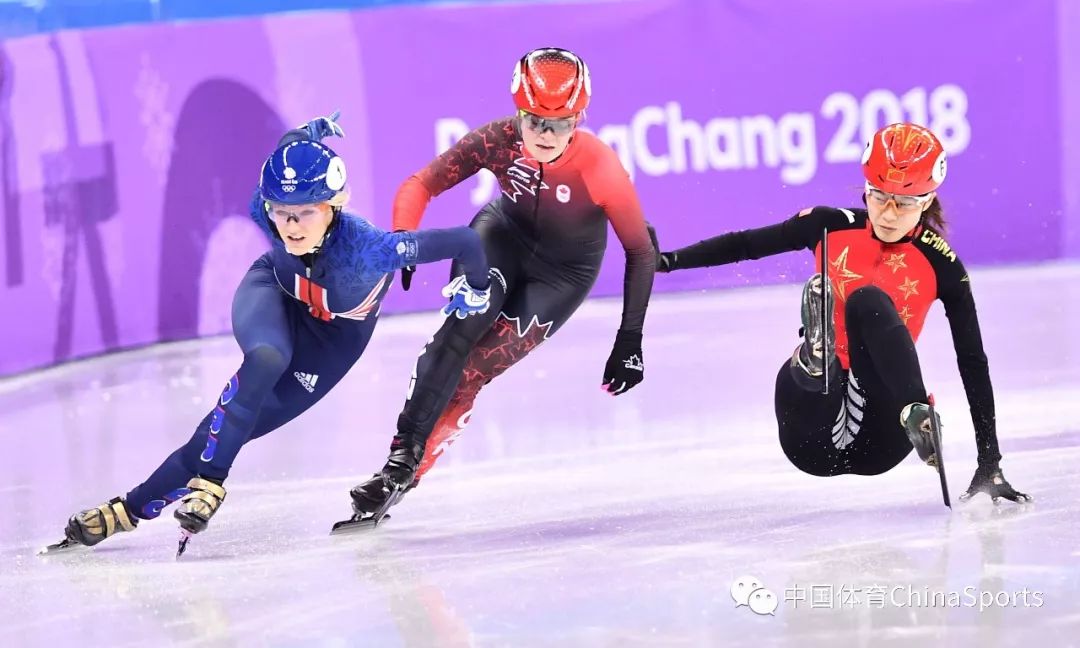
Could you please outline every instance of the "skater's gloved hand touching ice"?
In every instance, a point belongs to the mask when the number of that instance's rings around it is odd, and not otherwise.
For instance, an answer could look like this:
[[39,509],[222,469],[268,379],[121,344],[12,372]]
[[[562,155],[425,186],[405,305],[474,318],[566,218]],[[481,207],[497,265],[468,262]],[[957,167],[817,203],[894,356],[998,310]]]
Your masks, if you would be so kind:
[[996,464],[980,465],[975,474],[967,491],[959,497],[962,502],[968,501],[975,495],[980,492],[988,494],[996,505],[1002,497],[1015,502],[1022,503],[1033,501],[1031,496],[1014,489],[1009,482],[1005,479],[999,466]]
[[605,366],[602,388],[613,395],[621,394],[643,381],[643,355],[641,347],[642,336],[641,332],[632,332],[619,330],[613,348]]

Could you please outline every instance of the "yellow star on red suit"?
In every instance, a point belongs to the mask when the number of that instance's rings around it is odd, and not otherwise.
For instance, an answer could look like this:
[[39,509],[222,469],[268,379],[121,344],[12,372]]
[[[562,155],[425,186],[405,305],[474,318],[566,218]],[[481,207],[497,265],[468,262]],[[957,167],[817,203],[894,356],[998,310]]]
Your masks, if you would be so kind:
[[907,267],[904,258],[907,253],[901,253],[897,254],[890,254],[888,259],[883,263],[892,270],[894,274],[900,269]]
[[841,253],[830,264],[835,271],[831,274],[830,279],[839,297],[840,301],[846,301],[846,284],[864,278],[860,275],[851,271],[847,267],[847,263],[849,247],[845,247]]
[[905,277],[903,283],[898,288],[904,295],[904,299],[906,300],[910,299],[911,295],[918,295],[919,293],[917,288],[920,280],[911,280],[910,277]]
[[914,315],[910,311],[909,307],[906,304],[898,313],[902,319],[905,326],[908,324],[908,320]]

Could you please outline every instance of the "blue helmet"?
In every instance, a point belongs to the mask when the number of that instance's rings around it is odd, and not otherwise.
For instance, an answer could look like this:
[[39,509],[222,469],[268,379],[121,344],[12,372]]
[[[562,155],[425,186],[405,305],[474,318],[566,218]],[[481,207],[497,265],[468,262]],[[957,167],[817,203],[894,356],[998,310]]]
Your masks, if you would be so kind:
[[260,194],[263,200],[290,205],[308,204],[327,201],[344,188],[346,181],[346,171],[344,161],[330,148],[318,142],[310,140],[299,140],[282,145],[271,154],[262,167],[260,182]]

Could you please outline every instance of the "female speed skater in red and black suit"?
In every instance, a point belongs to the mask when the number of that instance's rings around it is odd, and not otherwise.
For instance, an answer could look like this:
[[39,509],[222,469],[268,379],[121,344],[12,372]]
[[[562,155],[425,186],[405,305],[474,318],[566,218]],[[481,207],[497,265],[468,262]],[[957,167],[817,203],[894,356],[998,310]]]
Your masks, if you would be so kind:
[[633,185],[614,151],[590,133],[578,129],[590,100],[591,88],[588,68],[578,56],[564,49],[544,48],[526,53],[515,66],[510,90],[518,113],[475,129],[401,185],[393,205],[393,228],[408,231],[418,226],[428,201],[485,168],[496,175],[502,193],[475,216],[470,226],[482,237],[493,274],[490,312],[462,321],[449,317],[420,354],[384,470],[351,490],[356,522],[379,517],[388,507],[389,496],[413,487],[467,422],[479,390],[555,333],[584,301],[597,277],[607,242],[607,227],[610,222],[626,253],[623,310],[613,349],[604,367],[602,387],[612,395],[622,394],[643,380],[642,329],[654,277],[656,253]]
[[[944,305],[975,429],[979,465],[962,501],[979,492],[1020,502],[1031,498],[1015,490],[1003,477],[995,425],[994,398],[970,281],[958,255],[943,238],[944,222],[937,191],[946,175],[946,155],[937,137],[925,127],[905,123],[885,126],[869,141],[863,160],[865,209],[814,207],[776,225],[721,235],[660,256],[659,271],[667,272],[725,264],[803,249],[813,250],[820,268],[822,231],[828,228],[828,280],[825,284],[825,307],[833,319],[835,334],[823,340],[821,274],[815,274],[804,286],[802,301],[803,341],[780,369],[776,382],[775,403],[781,447],[793,465],[812,475],[881,474],[898,465],[915,447],[921,459],[934,467],[936,459],[930,437],[930,407],[914,345],[933,300],[940,299]],[[827,356],[834,387],[828,395],[821,393]]]
[[291,421],[323,398],[358,361],[371,338],[395,269],[452,258],[461,274],[443,293],[451,300],[443,312],[464,318],[488,312],[489,270],[479,236],[467,227],[389,234],[359,216],[343,211],[348,199],[344,161],[319,140],[328,135],[344,135],[334,114],[288,132],[262,167],[259,189],[253,199],[250,216],[271,240],[271,249],[256,260],[237,287],[232,306],[232,330],[244,356],[241,364],[193,435],[142,482],[124,495],[71,516],[62,541],[46,550],[95,545],[117,533],[134,530],[140,521],[158,517],[165,507],[182,497],[175,514],[185,534],[178,557],[190,534],[203,531],[226,497],[224,482],[241,447]]

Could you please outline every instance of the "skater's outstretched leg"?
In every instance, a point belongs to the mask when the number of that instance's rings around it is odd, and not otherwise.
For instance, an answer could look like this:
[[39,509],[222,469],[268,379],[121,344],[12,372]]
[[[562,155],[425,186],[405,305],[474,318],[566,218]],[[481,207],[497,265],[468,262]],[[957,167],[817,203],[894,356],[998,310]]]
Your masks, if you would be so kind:
[[[350,491],[354,513],[353,520],[334,526],[339,531],[379,517],[418,483],[442,453],[460,434],[469,421],[475,398],[484,386],[522,359],[563,325],[585,298],[595,276],[584,272],[565,284],[528,283],[508,299],[505,312],[500,312],[478,343],[470,351],[449,397],[439,396],[445,400],[436,419],[424,426],[415,426],[417,418],[410,415],[414,407],[409,400],[399,419],[398,431],[392,442],[391,455],[384,469]],[[407,475],[399,458],[409,457],[419,460],[411,482],[404,481]],[[432,341],[418,359],[417,373],[422,374],[427,366],[425,360],[428,350],[436,344]],[[386,479],[386,474],[397,474],[402,488],[395,489]],[[393,502],[386,503],[393,494]]]
[[125,498],[137,517],[147,519],[156,518],[164,507],[189,492],[188,482],[195,477],[210,478],[223,481],[227,477],[232,464],[240,449],[252,434],[262,404],[289,364],[286,356],[271,346],[259,346],[245,354],[244,362],[238,372],[229,380],[211,412],[202,421],[189,441],[170,455],[146,480],[131,490]]
[[[277,285],[270,263],[263,256],[248,271],[236,293],[233,305],[234,334],[244,353],[244,359],[238,371],[228,380],[213,409],[202,421],[189,441],[175,451],[142,483],[117,500],[121,505],[112,507],[115,524],[109,525],[110,519],[103,507],[88,509],[72,517],[73,522],[87,514],[85,525],[67,526],[75,541],[81,544],[96,544],[120,530],[132,530],[139,520],[156,518],[164,507],[191,492],[189,481],[196,477],[224,480],[240,448],[252,434],[261,405],[289,365],[293,347],[290,319],[286,310],[285,299]],[[94,512],[100,510],[104,533],[96,533],[98,516]]]
[[340,532],[361,522],[363,526],[375,526],[390,507],[397,503],[406,493],[417,485],[421,476],[431,469],[435,461],[458,436],[467,424],[475,399],[481,388],[521,359],[544,340],[551,326],[531,326],[525,332],[520,329],[519,318],[509,318],[501,312],[491,328],[469,354],[455,390],[422,445],[411,441],[422,436],[402,431],[399,417],[399,431],[392,440],[390,456],[382,470],[350,491],[354,515],[353,520],[335,525],[335,531]]
[[65,538],[59,542],[46,547],[39,553],[49,554],[81,546],[93,546],[118,533],[133,531],[138,526],[138,519],[131,514],[122,498],[116,497],[96,507],[81,511],[71,516],[65,529]]
[[550,327],[533,326],[522,332],[519,318],[509,318],[502,313],[489,331],[473,350],[467,361],[457,388],[436,423],[426,442],[421,462],[416,475],[417,481],[432,468],[435,462],[460,435],[468,424],[475,400],[482,388],[519,361],[545,340]]

